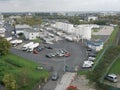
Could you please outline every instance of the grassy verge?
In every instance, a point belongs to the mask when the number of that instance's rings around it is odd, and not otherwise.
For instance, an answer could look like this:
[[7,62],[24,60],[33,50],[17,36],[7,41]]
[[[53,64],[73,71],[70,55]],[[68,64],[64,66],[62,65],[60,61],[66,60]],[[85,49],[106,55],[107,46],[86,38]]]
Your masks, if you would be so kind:
[[120,75],[120,59],[119,57],[113,65],[109,72],[109,73],[113,73],[118,74]]
[[118,34],[119,28],[117,27],[115,27],[114,30],[105,44],[105,45],[109,45],[114,44],[116,38],[117,32]]
[[18,56],[11,54],[9,54],[9,55],[1,57],[0,62],[0,73],[1,71],[0,76],[0,81],[2,81],[2,80],[4,76],[4,75],[8,74],[12,74],[14,77],[17,83],[18,90],[33,90],[33,87],[39,82],[43,83],[45,78],[46,78],[50,75],[49,74],[46,70],[39,70],[35,69],[39,66],[40,66],[40,65],[34,62],[28,60],[24,58],[22,58]]

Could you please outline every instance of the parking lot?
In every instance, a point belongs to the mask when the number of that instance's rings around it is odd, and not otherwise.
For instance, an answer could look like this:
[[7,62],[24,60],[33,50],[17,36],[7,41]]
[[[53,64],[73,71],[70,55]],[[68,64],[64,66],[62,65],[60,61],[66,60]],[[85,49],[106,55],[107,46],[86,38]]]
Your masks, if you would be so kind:
[[[83,46],[81,43],[69,42],[65,40],[63,41],[56,42],[56,43],[51,45],[47,44],[49,46],[53,48],[54,49],[45,49],[40,52],[39,53],[39,54],[28,53],[23,51],[20,49],[22,45],[16,46],[18,47],[13,47],[11,50],[11,52],[15,54],[23,57],[36,62],[42,64],[42,66],[49,70],[51,70],[52,67],[52,70],[58,72],[60,76],[61,77],[64,71],[64,65],[66,65],[70,68],[75,68],[77,65],[79,68],[80,69],[82,65],[84,60],[86,59],[84,58],[87,58],[86,52],[86,48],[84,47]],[[57,49],[62,49],[60,48],[64,49],[63,48],[67,50],[71,53],[71,56],[67,57],[61,57],[49,58],[45,57],[45,55],[52,52]],[[55,90],[52,88],[56,88],[54,87],[53,86],[58,82],[54,83],[56,82],[51,83],[51,79],[48,83],[49,84],[46,84],[43,90]],[[45,44],[40,44],[40,46],[42,46]],[[48,87],[49,86],[50,89],[47,89]]]

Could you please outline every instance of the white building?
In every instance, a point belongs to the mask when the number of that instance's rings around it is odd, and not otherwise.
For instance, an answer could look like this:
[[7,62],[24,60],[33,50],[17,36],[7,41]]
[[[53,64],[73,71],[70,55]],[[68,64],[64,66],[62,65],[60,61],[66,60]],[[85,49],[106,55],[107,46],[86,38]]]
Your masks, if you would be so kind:
[[65,32],[70,33],[72,32],[74,27],[73,24],[66,23],[62,22],[57,22],[54,24],[52,24],[52,27],[54,27]]
[[38,37],[40,37],[39,32],[39,31],[31,29],[26,29],[25,31],[24,29],[24,34],[26,39],[33,40],[37,38]]
[[75,28],[75,32],[74,33],[81,39],[85,39],[90,40],[91,38],[91,28],[92,30],[91,26],[87,25],[79,25]]
[[88,21],[92,21],[90,20],[94,21],[98,19],[98,17],[96,16],[88,16],[87,20],[88,18]]
[[33,28],[28,25],[24,24],[23,25],[17,24],[19,25],[15,25],[15,31],[14,31],[11,32],[13,36],[14,35],[16,30],[16,34],[23,33],[24,33],[25,30]]
[[5,21],[3,16],[4,15],[0,14],[0,25],[2,25],[3,26]]
[[70,37],[74,39],[72,40],[79,41],[81,39],[85,39],[90,40],[91,38],[91,29],[95,26],[87,24],[79,25],[75,27],[74,26],[73,24],[70,24],[62,22],[55,22],[57,23],[50,25],[53,27],[58,29],[56,30],[60,30],[66,32],[68,34],[69,34]]
[[2,27],[0,27],[0,35],[1,37],[5,37],[5,33],[6,29]]
[[101,41],[94,42],[90,41],[88,41],[87,44],[88,47],[98,52],[99,51],[102,49],[103,49],[103,42]]

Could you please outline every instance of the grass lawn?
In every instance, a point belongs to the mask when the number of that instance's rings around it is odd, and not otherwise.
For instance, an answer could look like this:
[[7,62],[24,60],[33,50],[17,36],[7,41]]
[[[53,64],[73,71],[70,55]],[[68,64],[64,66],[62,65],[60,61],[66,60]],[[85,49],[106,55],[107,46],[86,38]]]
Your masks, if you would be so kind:
[[39,70],[35,69],[39,66],[40,66],[40,65],[34,62],[28,60],[24,58],[11,54],[8,54],[10,55],[0,57],[0,67],[1,65],[0,70],[0,81],[2,81],[4,75],[7,74],[13,74],[14,77],[17,82],[17,84],[19,88],[18,90],[33,90],[34,86],[39,82],[43,83],[41,82],[43,82],[45,78],[48,78],[49,74],[46,70],[42,69],[44,70]]
[[39,38],[38,38],[34,40],[31,40],[36,43],[42,43],[42,40]]
[[118,74],[120,75],[120,58],[117,59],[117,60],[113,65],[109,72],[109,73],[113,73]]

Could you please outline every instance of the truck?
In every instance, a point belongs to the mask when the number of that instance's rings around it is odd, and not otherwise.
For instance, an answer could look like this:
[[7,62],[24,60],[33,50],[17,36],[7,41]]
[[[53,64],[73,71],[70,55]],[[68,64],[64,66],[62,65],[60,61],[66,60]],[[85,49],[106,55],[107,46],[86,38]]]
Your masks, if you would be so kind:
[[12,39],[12,37],[11,37],[4,38],[8,41],[11,41]]
[[35,43],[32,42],[30,42],[22,46],[22,50],[25,51],[32,45]]
[[32,45],[27,49],[27,52],[32,52],[34,49],[35,48],[39,46],[39,43],[36,43]]
[[10,42],[12,46],[16,46],[22,43],[24,41],[20,40],[16,40],[18,39],[14,40],[10,41]]

